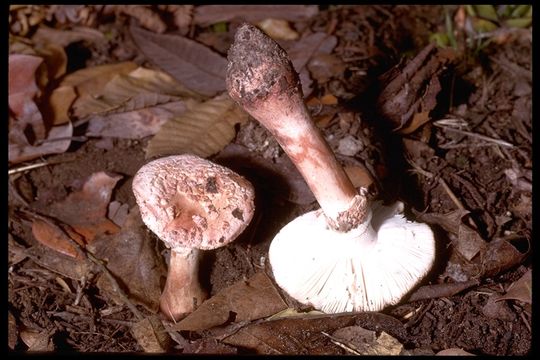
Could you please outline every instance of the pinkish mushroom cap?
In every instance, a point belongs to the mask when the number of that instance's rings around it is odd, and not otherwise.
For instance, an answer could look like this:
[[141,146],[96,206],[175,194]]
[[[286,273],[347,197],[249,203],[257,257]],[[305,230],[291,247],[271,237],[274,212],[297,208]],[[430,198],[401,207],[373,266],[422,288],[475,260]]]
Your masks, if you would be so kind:
[[198,280],[200,249],[209,250],[224,246],[232,241],[247,227],[254,213],[254,189],[248,181],[229,169],[193,155],[176,155],[155,160],[143,166],[134,177],[132,188],[144,222],[171,250],[168,277],[160,299],[160,308],[170,319],[177,320],[196,309],[207,296],[206,292],[201,286]]
[[158,159],[146,164],[138,171],[133,180],[133,190],[144,222],[152,231],[174,251],[183,252],[187,248],[210,250],[223,246],[234,240],[248,225],[254,213],[254,190],[250,182],[229,169],[193,155],[177,155]]

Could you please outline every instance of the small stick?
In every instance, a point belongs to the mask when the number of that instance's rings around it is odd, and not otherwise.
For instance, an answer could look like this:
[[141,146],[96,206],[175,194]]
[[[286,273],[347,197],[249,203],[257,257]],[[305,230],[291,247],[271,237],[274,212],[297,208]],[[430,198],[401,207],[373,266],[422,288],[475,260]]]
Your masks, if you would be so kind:
[[458,209],[462,210],[466,210],[466,209],[459,199],[456,196],[453,192],[449,187],[443,178],[439,177],[438,180],[438,181],[445,190],[451,199],[458,208]]
[[497,144],[498,145],[512,148],[516,147],[514,145],[508,142],[483,135],[467,131],[451,128],[453,127],[444,126],[435,122],[434,125],[449,131],[476,138]]
[[47,161],[39,163],[22,166],[21,167],[8,170],[8,175],[12,175],[18,173],[26,171],[45,166],[74,161],[74,159],[68,159],[70,160],[65,160]]
[[325,332],[321,331],[321,335],[322,334],[330,339],[331,342],[349,352],[355,355],[366,355],[357,351],[351,347],[344,343],[338,340],[334,337],[330,335]]
[[18,168],[8,170],[8,175],[13,175],[22,172],[45,166],[51,164],[48,162],[44,162],[40,163],[34,164],[18,167],[20,168]]

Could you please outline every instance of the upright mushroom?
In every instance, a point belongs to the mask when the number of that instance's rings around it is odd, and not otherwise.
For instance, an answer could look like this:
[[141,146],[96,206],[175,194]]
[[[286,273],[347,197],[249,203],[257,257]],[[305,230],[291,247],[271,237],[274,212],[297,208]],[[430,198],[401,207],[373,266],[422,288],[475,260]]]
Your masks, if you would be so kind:
[[144,222],[171,250],[168,276],[160,301],[160,308],[169,318],[177,320],[191,312],[206,298],[206,293],[199,284],[198,275],[200,250],[210,250],[226,245],[235,239],[248,225],[254,213],[254,190],[250,182],[229,169],[193,155],[177,155],[158,159],[150,162],[139,169],[134,178],[132,188]]
[[355,189],[320,132],[312,121],[303,101],[299,78],[285,52],[281,47],[257,28],[249,24],[243,24],[237,31],[234,42],[229,50],[226,83],[229,94],[234,100],[271,132],[300,171],[322,208],[303,215],[288,224],[276,235],[270,247],[269,257],[276,282],[290,295],[299,301],[329,313],[348,311],[377,311],[388,305],[397,303],[431,268],[435,252],[433,233],[427,225],[407,221],[402,214],[403,206],[399,202],[389,207],[369,203],[366,189]]

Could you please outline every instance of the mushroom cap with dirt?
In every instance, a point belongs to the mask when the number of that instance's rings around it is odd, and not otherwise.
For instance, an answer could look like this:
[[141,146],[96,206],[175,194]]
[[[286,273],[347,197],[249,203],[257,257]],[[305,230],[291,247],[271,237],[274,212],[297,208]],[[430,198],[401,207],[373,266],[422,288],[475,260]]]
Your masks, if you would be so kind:
[[210,250],[224,246],[231,242],[247,227],[254,213],[254,190],[250,182],[231,170],[191,154],[184,154],[165,157],[151,161],[139,169],[133,180],[132,188],[144,222],[171,250],[169,271],[166,284],[160,299],[161,310],[169,317],[176,320],[193,311],[206,297],[205,291],[201,288],[198,277],[200,250]]
[[388,305],[396,303],[426,275],[434,262],[435,248],[433,233],[427,225],[408,221],[401,215],[402,203],[387,207],[371,204],[366,195],[367,188],[355,189],[324,138],[312,120],[304,103],[299,78],[286,53],[277,43],[254,26],[246,23],[238,28],[233,45],[229,50],[226,83],[229,94],[239,105],[271,132],[301,173],[322,209],[300,216],[284,227],[273,240],[268,253],[276,283],[298,301],[329,313],[348,311],[379,310]]

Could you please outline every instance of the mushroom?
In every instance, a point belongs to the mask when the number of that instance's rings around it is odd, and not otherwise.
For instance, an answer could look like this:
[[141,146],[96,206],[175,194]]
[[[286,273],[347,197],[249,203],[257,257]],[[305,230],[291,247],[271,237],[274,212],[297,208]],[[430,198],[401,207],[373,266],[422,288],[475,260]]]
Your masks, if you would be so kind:
[[276,43],[257,28],[249,24],[243,24],[237,31],[234,42],[229,50],[226,83],[229,95],[252,116],[271,132],[302,174],[322,209],[306,213],[286,225],[274,238],[269,249],[269,259],[277,284],[295,299],[328,313],[351,311],[377,311],[388,305],[395,304],[425,276],[434,262],[435,247],[433,233],[427,225],[406,220],[402,214],[403,205],[399,202],[388,207],[368,201],[366,188],[355,189],[319,130],[312,121],[304,103],[299,79],[285,51]]
[[171,249],[168,276],[160,300],[161,311],[171,319],[178,320],[194,310],[206,299],[206,293],[199,283],[198,274],[201,250],[209,250],[224,246],[232,241],[247,227],[254,213],[254,190],[250,182],[229,169],[193,155],[186,154],[166,157],[152,161],[140,168],[134,177],[132,187],[144,223],[153,232]]

